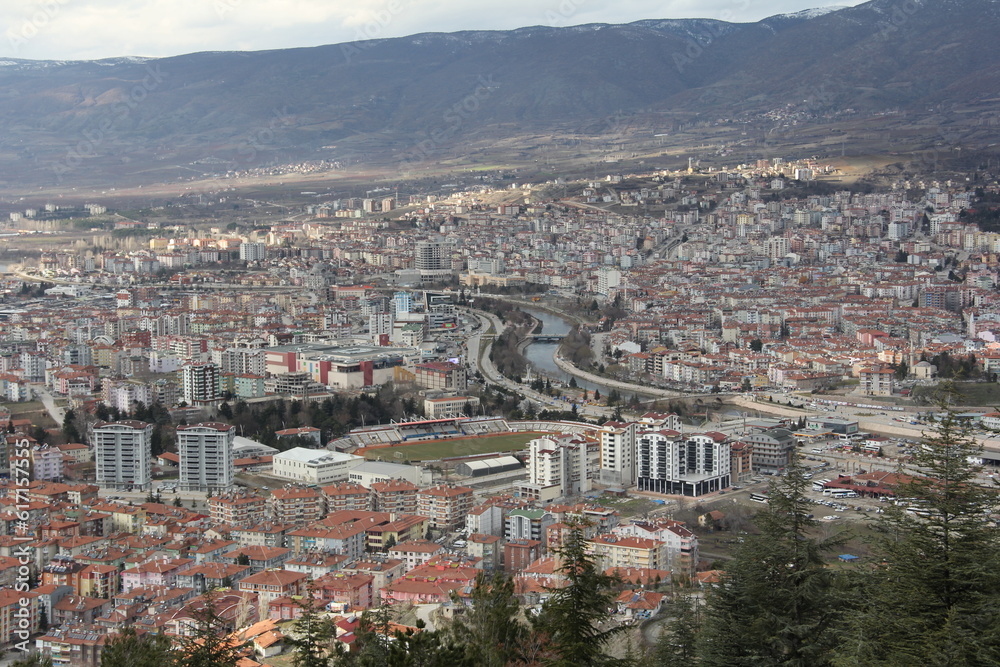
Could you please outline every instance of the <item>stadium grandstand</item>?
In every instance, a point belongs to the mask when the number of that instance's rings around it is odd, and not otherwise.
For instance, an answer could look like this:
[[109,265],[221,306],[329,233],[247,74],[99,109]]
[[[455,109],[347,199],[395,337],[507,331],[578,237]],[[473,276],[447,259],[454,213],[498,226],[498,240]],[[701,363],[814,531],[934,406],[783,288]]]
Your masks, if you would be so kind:
[[479,436],[511,432],[507,422],[503,417],[455,417],[439,419],[404,421],[355,429],[345,436],[328,444],[327,448],[342,451],[349,451],[357,448],[414,443],[423,441],[472,436]]

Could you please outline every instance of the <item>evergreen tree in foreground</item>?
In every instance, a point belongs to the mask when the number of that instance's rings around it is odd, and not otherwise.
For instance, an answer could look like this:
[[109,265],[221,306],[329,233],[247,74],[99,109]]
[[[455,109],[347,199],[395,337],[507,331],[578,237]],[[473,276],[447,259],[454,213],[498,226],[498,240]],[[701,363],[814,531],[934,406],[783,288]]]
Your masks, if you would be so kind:
[[879,565],[872,573],[860,575],[857,597],[861,607],[853,615],[835,662],[842,666],[913,665],[1000,665],[1000,533],[989,517],[996,502],[996,493],[977,485],[979,447],[969,434],[967,426],[948,409],[913,457],[912,468],[922,472],[897,488],[897,497],[909,499],[909,507],[888,507],[878,528],[881,534],[874,545],[874,558]]
[[233,638],[225,621],[219,616],[215,607],[215,594],[210,591],[202,596],[203,607],[193,613],[196,624],[193,636],[179,638],[179,663],[185,667],[236,667],[245,650],[244,644]]
[[294,634],[286,635],[286,642],[293,650],[292,664],[296,667],[328,667],[331,663],[331,643],[335,633],[335,627],[331,619],[323,614],[316,603],[314,583],[310,581],[303,599],[296,601],[302,612],[295,625]]
[[518,658],[526,627],[519,621],[519,605],[514,595],[513,580],[500,571],[489,575],[482,573],[478,574],[471,594],[470,605],[463,615],[456,617],[451,629],[452,634],[457,642],[464,645],[466,662],[479,667],[503,667]]
[[138,635],[133,627],[125,627],[117,634],[110,637],[101,651],[101,667],[173,667],[177,664],[170,639],[164,635],[144,634]]
[[811,517],[804,493],[807,482],[799,465],[795,462],[771,485],[768,507],[754,519],[760,533],[746,536],[728,563],[722,581],[707,595],[704,627],[698,634],[700,664],[714,667],[779,666],[821,667],[830,663],[832,651],[839,639],[837,624],[842,607],[833,572],[825,567],[822,554],[836,544],[819,542],[809,535],[816,523]]
[[550,649],[556,656],[545,663],[562,667],[585,667],[619,663],[604,654],[603,649],[615,635],[626,630],[626,626],[605,625],[610,621],[614,598],[612,586],[618,582],[615,578],[599,571],[592,556],[586,552],[586,539],[581,525],[572,525],[563,548],[556,550],[563,562],[560,569],[568,581],[567,587],[550,589],[550,597],[543,605],[541,613],[534,623],[534,631],[548,636]]

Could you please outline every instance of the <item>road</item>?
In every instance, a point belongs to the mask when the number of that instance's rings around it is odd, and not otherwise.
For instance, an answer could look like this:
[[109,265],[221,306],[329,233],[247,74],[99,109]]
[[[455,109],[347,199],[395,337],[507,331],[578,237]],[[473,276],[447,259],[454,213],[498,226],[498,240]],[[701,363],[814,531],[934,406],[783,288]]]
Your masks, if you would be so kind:
[[31,386],[34,393],[39,399],[49,414],[60,428],[65,420],[65,410],[55,404],[55,400],[44,385],[33,385]]
[[[516,383],[499,373],[489,357],[493,339],[505,330],[505,326],[496,315],[482,311],[470,309],[466,312],[480,320],[480,326],[476,333],[467,340],[468,360],[487,381],[512,390],[538,404],[558,410],[569,410],[572,404],[568,401],[536,392],[526,385]],[[578,406],[579,415],[591,418],[609,416],[612,412],[609,408],[593,405]]]

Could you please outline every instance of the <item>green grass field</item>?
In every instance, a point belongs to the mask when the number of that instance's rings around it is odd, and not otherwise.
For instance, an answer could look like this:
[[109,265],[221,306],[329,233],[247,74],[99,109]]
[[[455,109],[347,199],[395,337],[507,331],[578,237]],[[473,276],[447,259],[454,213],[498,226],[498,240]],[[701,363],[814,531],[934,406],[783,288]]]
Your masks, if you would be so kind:
[[368,450],[359,450],[358,453],[371,460],[380,459],[386,461],[401,461],[406,460],[415,461],[438,460],[444,458],[475,455],[520,450],[531,440],[540,435],[536,433],[521,432],[489,437],[465,438],[420,442],[414,444]]

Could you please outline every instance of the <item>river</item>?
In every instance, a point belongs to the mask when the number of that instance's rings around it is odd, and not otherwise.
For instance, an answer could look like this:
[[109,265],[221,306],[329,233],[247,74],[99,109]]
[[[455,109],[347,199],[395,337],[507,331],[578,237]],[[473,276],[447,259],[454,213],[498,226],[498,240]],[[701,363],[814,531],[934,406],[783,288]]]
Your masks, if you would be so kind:
[[[557,367],[553,357],[559,347],[559,343],[548,343],[534,342],[525,347],[524,354],[535,370],[554,379],[558,379],[568,382],[571,376]],[[567,335],[572,327],[569,322],[549,312],[521,306],[521,310],[525,311],[542,322],[541,334],[548,335]],[[598,385],[580,378],[576,378],[577,387],[591,391],[598,389],[606,395],[610,388],[603,385]]]

